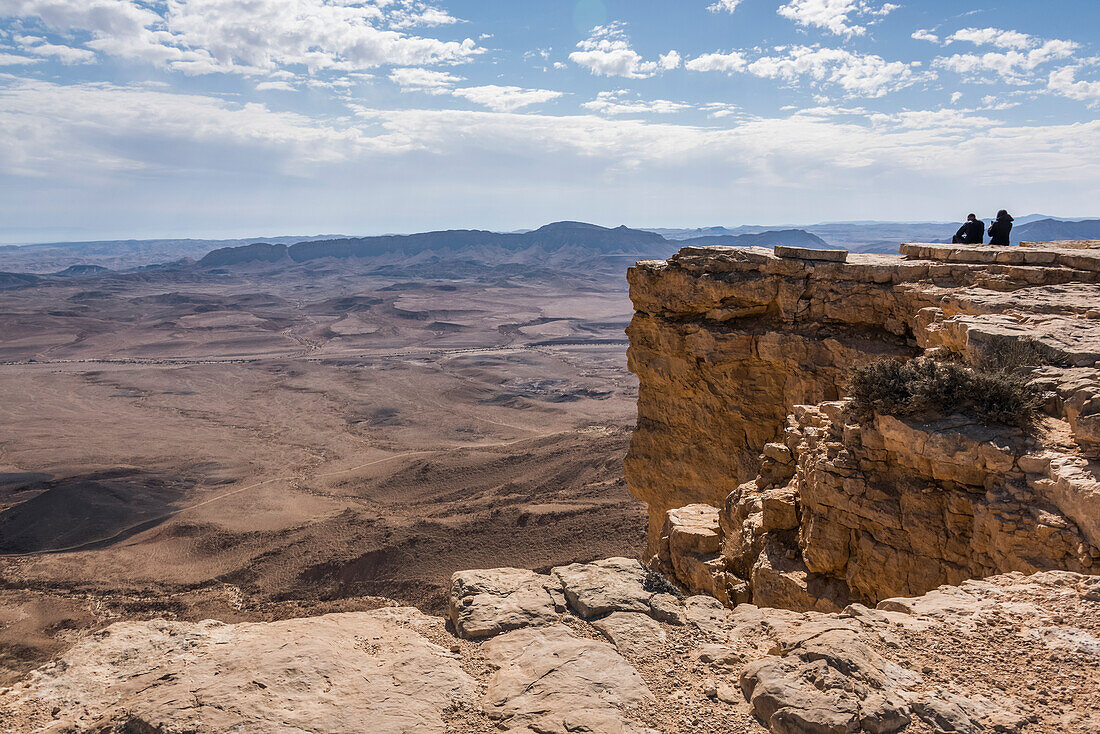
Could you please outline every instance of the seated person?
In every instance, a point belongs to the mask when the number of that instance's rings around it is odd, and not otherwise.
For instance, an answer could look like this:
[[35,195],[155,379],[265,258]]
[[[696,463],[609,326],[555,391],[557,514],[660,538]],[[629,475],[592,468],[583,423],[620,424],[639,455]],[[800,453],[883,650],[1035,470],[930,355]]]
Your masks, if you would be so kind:
[[967,222],[957,231],[952,240],[952,244],[982,244],[984,232],[984,223],[976,218],[976,214],[970,213],[967,218]]
[[990,226],[988,232],[990,236],[990,244],[996,246],[1001,246],[1006,247],[1010,246],[1010,234],[1012,227],[1013,217],[1010,216],[1007,211],[1002,209],[998,212],[995,220]]

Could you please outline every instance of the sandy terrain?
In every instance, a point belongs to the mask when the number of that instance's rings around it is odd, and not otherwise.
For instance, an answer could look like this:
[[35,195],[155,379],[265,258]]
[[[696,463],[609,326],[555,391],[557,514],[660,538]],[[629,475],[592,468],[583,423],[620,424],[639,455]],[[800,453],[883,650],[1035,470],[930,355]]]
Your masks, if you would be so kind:
[[534,568],[615,555],[635,555],[644,544],[644,508],[626,491],[621,465],[634,415],[637,386],[625,369],[625,326],[630,310],[623,283],[611,276],[477,273],[451,280],[377,276],[317,263],[308,268],[194,276],[175,274],[81,278],[42,288],[0,291],[0,678],[0,685],[63,648],[74,631],[129,617],[268,619],[325,611],[371,608],[381,595],[439,613],[450,573],[457,569],[514,565]]

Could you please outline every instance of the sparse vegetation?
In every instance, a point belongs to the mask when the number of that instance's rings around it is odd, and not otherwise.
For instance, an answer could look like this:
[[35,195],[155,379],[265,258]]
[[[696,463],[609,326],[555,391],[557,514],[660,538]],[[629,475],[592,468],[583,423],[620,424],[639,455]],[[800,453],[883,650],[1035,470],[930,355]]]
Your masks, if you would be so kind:
[[653,593],[667,593],[682,599],[684,595],[677,585],[660,573],[648,568],[643,586],[645,591]]
[[983,371],[1006,373],[1014,372],[1022,368],[1052,365],[1059,365],[1062,361],[1053,348],[1030,338],[1022,339],[1002,339],[985,344],[977,350],[976,368]]
[[982,366],[973,368],[950,362],[939,362],[931,358],[923,357],[905,362],[889,359],[880,360],[854,369],[849,382],[852,415],[858,420],[867,420],[875,413],[904,417],[936,418],[954,414],[962,414],[984,422],[1026,428],[1033,426],[1039,417],[1042,395],[1023,375],[1008,368],[992,369]]

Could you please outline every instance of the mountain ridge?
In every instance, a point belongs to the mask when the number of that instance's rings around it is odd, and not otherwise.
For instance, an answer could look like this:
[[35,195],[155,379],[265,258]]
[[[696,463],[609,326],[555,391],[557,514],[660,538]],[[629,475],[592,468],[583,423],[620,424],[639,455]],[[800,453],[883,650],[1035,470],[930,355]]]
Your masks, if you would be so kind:
[[387,256],[413,257],[428,254],[465,254],[474,259],[490,260],[502,255],[528,255],[525,259],[532,262],[544,260],[552,254],[571,251],[596,255],[668,256],[681,246],[702,245],[772,246],[778,244],[815,247],[830,247],[823,239],[802,230],[791,229],[730,236],[715,236],[675,240],[647,230],[633,229],[624,225],[612,228],[576,221],[558,221],[530,231],[502,233],[483,230],[444,230],[404,235],[389,235],[304,242],[290,245],[259,243],[213,250],[197,262],[199,267],[220,267],[244,263],[289,261],[300,263],[326,258],[379,258]]

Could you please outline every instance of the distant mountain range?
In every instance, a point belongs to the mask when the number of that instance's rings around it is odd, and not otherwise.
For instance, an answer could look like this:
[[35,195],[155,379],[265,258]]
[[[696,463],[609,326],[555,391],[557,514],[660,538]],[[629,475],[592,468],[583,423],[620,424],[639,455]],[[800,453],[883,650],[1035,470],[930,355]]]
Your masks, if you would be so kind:
[[668,240],[682,246],[700,246],[721,245],[742,247],[749,246],[773,246],[779,244],[790,246],[813,248],[837,249],[818,236],[801,229],[784,229],[764,232],[730,235],[713,234],[693,237],[684,239]]
[[[635,229],[624,226],[612,228],[563,220],[530,231],[498,232],[479,230],[457,230],[353,238],[338,236],[257,238],[237,240],[140,240],[58,243],[0,247],[0,288],[25,287],[36,282],[28,273],[43,278],[77,278],[125,272],[152,278],[167,270],[181,277],[225,268],[246,266],[256,268],[303,265],[320,261],[350,259],[373,270],[394,273],[466,271],[506,267],[523,273],[525,268],[591,268],[618,272],[632,259],[666,258],[684,245],[785,246],[844,249],[854,252],[896,253],[902,242],[949,242],[960,222],[837,222],[795,227],[740,226],[673,229]],[[1033,215],[1016,218],[1012,242],[1087,239],[1100,239],[1100,219],[1072,220]]]
[[770,246],[781,244],[797,246],[826,247],[826,242],[802,230],[782,230],[732,236],[722,235],[670,240],[657,233],[625,227],[608,228],[586,223],[565,221],[549,224],[533,231],[505,233],[476,230],[453,230],[411,234],[325,240],[286,245],[276,244],[256,244],[213,250],[198,262],[199,268],[223,267],[248,263],[302,263],[327,258],[353,258],[389,261],[399,258],[405,262],[417,258],[456,259],[485,262],[545,264],[566,256],[576,258],[608,256],[667,257],[684,245],[705,245]]
[[1012,238],[1013,243],[1024,241],[1042,242],[1064,240],[1095,240],[1100,239],[1100,220],[1086,220],[1070,221],[1047,218],[1020,224],[1015,224],[1012,233]]
[[[949,243],[962,222],[908,222],[858,221],[825,223],[801,226],[796,231],[808,233],[820,238],[831,246],[857,252],[896,254],[900,244],[907,242]],[[1100,219],[1061,219],[1039,214],[1016,217],[1011,240],[1014,245],[1021,241],[1046,241],[1080,239],[1100,239]],[[672,240],[741,236],[767,229],[759,226],[745,225],[732,228],[718,227],[650,230]]]
[[215,240],[191,239],[113,240],[70,242],[56,242],[22,245],[0,245],[0,270],[49,274],[74,266],[94,265],[114,270],[161,264],[187,258],[197,259],[216,248],[242,245],[257,242],[290,244],[308,240],[313,241],[341,235],[316,235],[310,236],[265,237]]

